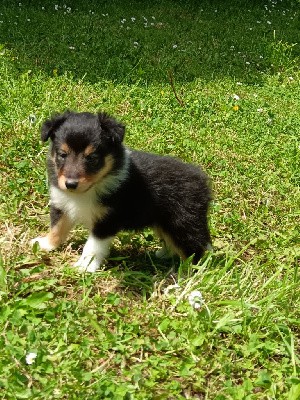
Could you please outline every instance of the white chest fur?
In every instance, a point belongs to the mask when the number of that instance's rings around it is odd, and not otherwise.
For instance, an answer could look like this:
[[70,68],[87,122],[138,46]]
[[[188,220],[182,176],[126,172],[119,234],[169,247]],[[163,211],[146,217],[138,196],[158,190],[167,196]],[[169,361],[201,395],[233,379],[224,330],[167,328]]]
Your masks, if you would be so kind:
[[91,228],[96,220],[102,219],[106,214],[108,210],[105,206],[101,205],[98,200],[96,190],[92,189],[84,193],[68,192],[60,189],[54,186],[50,188],[51,205],[52,205],[61,210],[68,215],[71,220],[75,223],[81,223],[87,227],[87,228]]

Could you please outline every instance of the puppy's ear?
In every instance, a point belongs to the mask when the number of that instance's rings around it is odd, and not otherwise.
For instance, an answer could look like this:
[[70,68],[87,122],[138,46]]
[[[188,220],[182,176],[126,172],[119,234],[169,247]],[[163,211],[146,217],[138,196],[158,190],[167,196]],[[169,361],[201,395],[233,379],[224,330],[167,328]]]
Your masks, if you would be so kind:
[[125,132],[125,126],[121,123],[108,115],[108,114],[104,113],[100,113],[98,114],[98,118],[101,128],[101,134],[104,134],[107,139],[109,140],[114,144],[121,144],[124,138]]
[[66,120],[70,113],[69,111],[68,111],[63,114],[57,115],[48,120],[45,121],[42,126],[41,131],[41,139],[44,143],[45,142],[49,139],[49,136],[53,141],[54,135],[55,137],[55,132]]

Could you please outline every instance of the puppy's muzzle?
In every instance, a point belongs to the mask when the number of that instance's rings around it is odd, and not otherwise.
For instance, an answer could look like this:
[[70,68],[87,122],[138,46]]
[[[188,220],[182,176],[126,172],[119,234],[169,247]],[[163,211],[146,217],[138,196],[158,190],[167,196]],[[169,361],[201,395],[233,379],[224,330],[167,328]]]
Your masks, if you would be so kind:
[[68,179],[65,182],[65,184],[66,188],[70,190],[74,190],[77,189],[78,185],[78,180]]

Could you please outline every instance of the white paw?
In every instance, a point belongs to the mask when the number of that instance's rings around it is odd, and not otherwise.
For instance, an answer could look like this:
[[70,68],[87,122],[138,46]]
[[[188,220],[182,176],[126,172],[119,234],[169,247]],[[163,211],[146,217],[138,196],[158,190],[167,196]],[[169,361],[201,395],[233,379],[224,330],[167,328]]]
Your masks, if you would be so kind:
[[30,241],[32,247],[35,243],[38,243],[40,249],[46,251],[51,251],[55,249],[57,247],[55,246],[49,242],[48,236],[43,236],[45,237],[39,237],[35,238]]
[[112,238],[99,239],[90,234],[86,243],[83,249],[82,255],[78,261],[75,265],[79,270],[81,272],[93,272],[97,271],[109,253],[109,248]]
[[94,256],[86,256],[82,255],[79,260],[75,263],[74,267],[76,267],[79,271],[80,272],[90,272],[92,273],[97,271],[102,263],[103,260],[98,258]]

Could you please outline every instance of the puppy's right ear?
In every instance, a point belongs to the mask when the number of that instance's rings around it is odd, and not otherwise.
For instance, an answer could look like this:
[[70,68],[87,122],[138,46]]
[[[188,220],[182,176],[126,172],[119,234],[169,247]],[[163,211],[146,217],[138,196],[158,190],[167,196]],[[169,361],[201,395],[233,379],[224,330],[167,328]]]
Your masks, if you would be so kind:
[[50,119],[45,121],[42,126],[41,131],[41,139],[44,143],[45,142],[49,139],[49,137],[53,140],[55,136],[55,132],[66,120],[70,113],[71,112],[66,112],[63,114],[57,115]]

